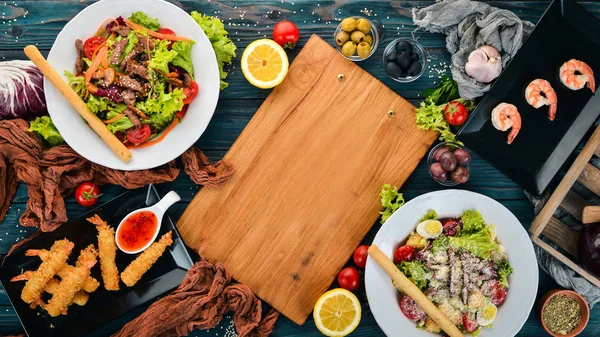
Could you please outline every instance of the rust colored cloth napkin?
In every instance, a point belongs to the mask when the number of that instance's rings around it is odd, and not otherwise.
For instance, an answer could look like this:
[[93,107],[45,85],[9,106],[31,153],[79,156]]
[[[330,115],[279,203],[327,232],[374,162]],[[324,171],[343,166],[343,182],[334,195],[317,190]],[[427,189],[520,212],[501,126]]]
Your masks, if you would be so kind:
[[270,334],[279,315],[277,311],[271,310],[263,319],[261,302],[246,285],[231,282],[231,276],[224,265],[219,263],[213,264],[202,258],[187,273],[181,285],[172,293],[150,305],[146,311],[138,317],[124,326],[119,332],[115,333],[112,337],[123,337],[186,336],[195,329],[209,329],[217,326],[225,314],[234,311],[234,321],[239,337],[264,337]]
[[[67,221],[64,196],[69,195],[81,182],[92,181],[98,184],[117,184],[129,189],[142,187],[151,183],[160,183],[172,181],[178,176],[180,170],[173,161],[161,167],[149,170],[131,171],[123,171],[111,169],[92,163],[79,155],[66,144],[46,149],[34,134],[28,131],[28,123],[21,119],[0,121],[0,219],[3,219],[7,212],[12,198],[16,192],[18,181],[27,183],[29,197],[26,210],[20,218],[21,225],[38,227],[45,232],[52,231]],[[182,155],[185,170],[195,183],[203,185],[215,185],[227,180],[233,173],[233,167],[222,161],[212,164],[200,150],[192,147]]]

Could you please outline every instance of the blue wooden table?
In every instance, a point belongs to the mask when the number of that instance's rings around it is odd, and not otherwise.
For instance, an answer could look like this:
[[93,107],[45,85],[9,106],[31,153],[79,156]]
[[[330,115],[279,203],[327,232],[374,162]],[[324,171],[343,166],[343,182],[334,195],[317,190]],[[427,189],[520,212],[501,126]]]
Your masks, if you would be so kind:
[[[386,44],[396,37],[409,37],[414,29],[410,15],[412,7],[429,5],[434,1],[320,1],[286,0],[282,1],[246,0],[238,1],[182,0],[173,2],[188,12],[194,10],[221,18],[238,48],[238,56],[235,60],[228,81],[230,86],[223,91],[215,114],[207,130],[197,144],[215,161],[223,156],[270,92],[250,86],[244,78],[239,67],[239,56],[249,43],[258,38],[269,37],[274,24],[285,18],[294,21],[301,30],[300,48],[314,32],[332,43],[334,30],[339,20],[352,15],[367,15],[382,22],[385,35],[375,55],[360,65],[402,96],[417,105],[421,91],[438,83],[439,72],[450,62],[443,35],[417,32],[416,36],[435,60],[420,79],[410,84],[395,83],[385,75],[381,62],[382,53]],[[0,60],[24,59],[23,47],[33,43],[46,55],[63,26],[82,9],[94,2],[90,0],[42,1],[12,1],[0,2]],[[483,160],[474,155],[470,181],[460,187],[489,196],[499,201],[514,213],[524,226],[528,227],[533,218],[533,208],[519,187]],[[21,183],[13,200],[8,214],[0,224],[0,254],[6,253],[11,245],[32,233],[35,229],[22,227],[17,223],[27,201],[27,188]],[[407,199],[443,188],[430,178],[423,161],[401,189]],[[550,1],[490,1],[492,5],[512,10],[522,18],[536,23],[548,5]],[[0,287],[0,335],[22,333],[21,325],[4,291]],[[183,172],[175,181],[162,187],[177,191],[184,199],[174,207],[178,217],[199,189]],[[274,336],[321,336],[311,319],[301,327],[284,318],[281,318],[277,323]],[[364,287],[356,291],[363,304],[362,322],[352,336],[385,336],[378,327],[367,305]],[[140,308],[106,325],[92,334],[96,336],[110,335],[145,309]],[[534,310],[518,336],[546,336]],[[209,331],[195,331],[192,336],[231,336],[234,328],[228,315],[219,327]],[[600,336],[600,309],[594,308],[588,326],[581,336]],[[541,269],[538,297],[557,286]],[[69,218],[76,218],[86,210],[76,204],[72,197],[67,197],[67,209]],[[104,186],[101,203],[123,192],[123,188],[118,186]],[[591,1],[580,2],[588,10],[600,17],[600,3]],[[378,228],[377,223],[364,241],[371,240]],[[291,60],[297,54],[296,50],[289,53]],[[398,333],[409,337],[410,332]]]

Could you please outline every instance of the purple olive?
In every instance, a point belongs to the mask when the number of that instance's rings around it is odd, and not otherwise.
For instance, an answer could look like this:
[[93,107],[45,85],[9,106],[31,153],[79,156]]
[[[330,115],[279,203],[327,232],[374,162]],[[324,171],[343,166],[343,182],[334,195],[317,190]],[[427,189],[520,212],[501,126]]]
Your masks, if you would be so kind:
[[446,181],[447,179],[447,171],[443,169],[440,163],[436,162],[437,163],[433,163],[430,167],[430,171],[433,177],[438,180],[441,181]]
[[463,149],[458,149],[454,151],[454,154],[459,165],[463,166],[467,165],[470,161],[471,160],[471,156],[468,151],[467,151]]
[[458,166],[454,171],[452,171],[450,175],[452,180],[458,183],[464,183],[468,181],[470,176],[470,174],[468,170],[462,166]]
[[452,152],[446,152],[442,154],[441,155],[439,160],[439,164],[440,162],[442,168],[447,171],[453,171],[457,166],[457,160],[455,156]]
[[452,150],[447,146],[442,146],[437,149],[434,152],[432,157],[434,161],[439,161],[442,154]]

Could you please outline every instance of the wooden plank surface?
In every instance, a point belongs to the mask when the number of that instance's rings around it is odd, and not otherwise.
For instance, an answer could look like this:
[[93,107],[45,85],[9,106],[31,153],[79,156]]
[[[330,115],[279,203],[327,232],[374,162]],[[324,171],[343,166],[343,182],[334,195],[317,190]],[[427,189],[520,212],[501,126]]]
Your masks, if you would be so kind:
[[[431,5],[434,1],[363,1],[255,0],[234,0],[212,1],[183,0],[173,2],[188,11],[195,10],[221,17],[238,48],[238,56],[235,60],[228,81],[231,86],[222,92],[216,112],[207,130],[197,144],[213,159],[220,159],[238,136],[270,91],[254,88],[244,79],[239,68],[239,55],[250,42],[269,33],[274,23],[284,18],[293,20],[301,30],[300,47],[306,42],[311,33],[332,35],[337,21],[351,15],[366,15],[360,11],[369,13],[385,25],[385,35],[374,56],[358,64],[414,104],[418,104],[420,92],[436,83],[440,63],[450,64],[443,36],[419,31],[416,35],[429,53],[436,58],[431,64],[437,68],[426,69],[422,78],[410,84],[395,83],[385,75],[381,62],[384,47],[393,39],[399,37],[409,38],[415,28],[410,18],[411,7]],[[0,61],[25,58],[22,49],[26,44],[37,44],[44,55],[48,52],[57,34],[70,19],[94,0],[31,0],[0,2]],[[471,178],[468,183],[459,187],[492,197],[508,208],[527,229],[533,218],[533,208],[520,188],[485,161],[474,155],[471,170]],[[17,226],[19,216],[23,212],[27,198],[27,188],[21,184],[6,217],[0,224],[0,253],[5,253],[11,245],[34,230]],[[535,23],[551,1],[527,0],[523,1],[505,0],[487,2],[494,6],[511,10],[522,18]],[[421,162],[413,174],[401,189],[408,200],[425,193],[443,188],[430,178],[425,163]],[[273,335],[277,337],[322,337],[311,320],[301,327],[286,319],[279,319]],[[182,202],[175,205],[175,217],[179,216],[187,204],[198,191],[198,187],[183,173],[175,182],[158,187],[164,192],[171,189],[176,190],[182,197]],[[364,287],[356,292],[364,307],[361,323],[351,337],[384,337],[368,308]],[[22,331],[18,320],[4,292],[0,287],[0,335],[15,334]],[[517,336],[528,337],[546,336],[534,311]],[[231,315],[227,315],[219,327],[206,331],[195,331],[189,336],[232,336]],[[141,308],[112,322],[92,336],[107,336],[140,313],[145,308]],[[600,310],[596,306],[591,312],[589,324],[580,337],[600,336]],[[540,270],[540,282],[538,290],[538,299],[546,292],[556,287],[556,283]],[[78,206],[72,197],[67,197],[67,213],[72,219],[87,211]],[[123,188],[116,186],[104,186],[102,203],[123,192]],[[600,1],[579,1],[583,7],[600,17]],[[373,239],[378,225],[364,239],[367,244]],[[296,54],[296,50],[287,52],[291,61]]]
[[[225,186],[201,189],[177,225],[186,244],[210,260],[224,263],[228,266],[234,278],[247,285],[260,297],[298,324],[303,324],[320,295],[324,293],[379,215],[380,203],[377,195],[386,182],[402,185],[438,136],[433,132],[419,130],[414,122],[414,107],[365,71],[341,56],[319,36],[313,35],[290,67],[287,77],[264,102],[224,159],[236,164],[236,173]],[[390,110],[395,112],[395,118],[387,116]],[[202,226],[198,226],[198,219],[202,219]],[[342,74],[344,81],[337,79]]]

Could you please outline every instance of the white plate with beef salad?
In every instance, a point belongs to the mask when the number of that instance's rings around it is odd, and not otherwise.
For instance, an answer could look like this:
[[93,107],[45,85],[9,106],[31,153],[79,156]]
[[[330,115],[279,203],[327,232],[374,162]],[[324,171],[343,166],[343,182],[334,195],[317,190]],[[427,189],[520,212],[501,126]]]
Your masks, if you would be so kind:
[[[393,214],[384,224],[372,242],[394,261],[397,265],[455,325],[467,335],[494,337],[515,336],[527,319],[535,300],[538,284],[538,268],[532,244],[526,231],[514,215],[501,204],[490,198],[476,193],[459,190],[446,190],[426,194],[411,200]],[[389,337],[407,335],[418,337],[423,336],[442,335],[441,331],[412,300],[395,288],[386,272],[369,258],[367,262],[365,274],[366,289],[369,305],[378,324]]]
[[75,151],[92,162],[115,169],[134,170],[153,168],[175,159],[196,142],[205,130],[215,110],[219,95],[220,85],[219,69],[212,45],[199,25],[185,12],[173,4],[160,0],[103,0],[89,6],[72,19],[59,34],[48,56],[48,61],[83,99],[87,105],[122,142],[132,150],[132,160],[127,163],[121,161],[85,122],[58,91],[46,79],[44,83],[48,111],[56,127],[66,141]]

